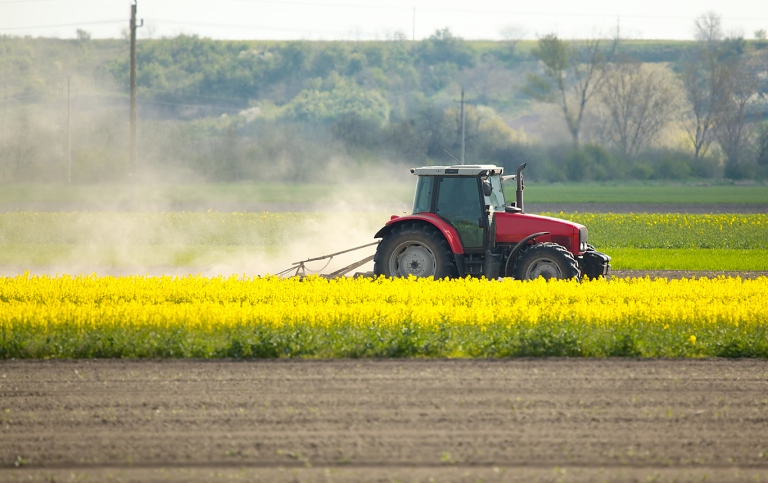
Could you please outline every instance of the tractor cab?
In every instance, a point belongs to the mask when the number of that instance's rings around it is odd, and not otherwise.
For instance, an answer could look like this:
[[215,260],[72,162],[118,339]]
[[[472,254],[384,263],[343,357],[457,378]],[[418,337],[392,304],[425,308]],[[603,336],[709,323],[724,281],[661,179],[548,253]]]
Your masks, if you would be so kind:
[[410,171],[418,177],[413,207],[413,214],[426,213],[433,213],[455,228],[466,253],[482,253],[487,245],[493,222],[493,213],[506,211],[505,201],[501,179],[503,168],[489,165],[458,166],[414,168]]

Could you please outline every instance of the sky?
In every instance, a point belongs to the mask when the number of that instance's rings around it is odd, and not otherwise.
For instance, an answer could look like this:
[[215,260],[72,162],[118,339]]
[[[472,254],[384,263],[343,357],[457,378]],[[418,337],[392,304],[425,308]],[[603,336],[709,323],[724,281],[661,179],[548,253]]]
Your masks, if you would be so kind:
[[[217,39],[332,40],[384,40],[400,36],[417,40],[429,37],[438,29],[449,28],[453,34],[468,39],[502,40],[506,37],[532,39],[551,33],[567,39],[612,36],[618,25],[622,38],[687,40],[693,38],[694,18],[712,10],[721,16],[725,33],[752,38],[757,29],[768,30],[768,0],[634,0],[547,0],[541,1],[443,0],[137,0],[138,19],[143,19],[143,25],[138,31],[138,39],[169,37],[185,34]],[[94,38],[119,38],[127,32],[131,0],[0,0],[0,35],[66,38],[74,38],[78,29],[85,30]]]

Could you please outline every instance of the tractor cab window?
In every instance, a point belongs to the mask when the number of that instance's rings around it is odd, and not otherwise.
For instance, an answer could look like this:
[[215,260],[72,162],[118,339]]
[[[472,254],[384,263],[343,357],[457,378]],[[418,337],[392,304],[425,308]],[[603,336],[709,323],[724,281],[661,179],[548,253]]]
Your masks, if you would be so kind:
[[490,205],[492,210],[501,212],[505,211],[505,200],[502,188],[502,183],[499,176],[491,176],[487,178],[492,187],[492,191],[490,195],[485,197],[485,205]]
[[483,247],[484,222],[478,181],[478,177],[445,177],[441,178],[436,213],[455,227],[465,247]]
[[434,176],[418,176],[417,185],[415,193],[413,208],[413,214],[424,212],[429,212],[430,208],[434,183]]

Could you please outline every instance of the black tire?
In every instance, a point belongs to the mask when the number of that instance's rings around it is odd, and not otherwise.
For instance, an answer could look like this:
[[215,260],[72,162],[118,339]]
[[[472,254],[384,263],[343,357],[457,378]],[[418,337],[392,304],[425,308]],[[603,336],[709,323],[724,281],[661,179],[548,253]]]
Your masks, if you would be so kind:
[[520,254],[514,265],[513,272],[513,277],[518,280],[531,280],[540,277],[547,279],[580,279],[580,273],[577,261],[571,253],[562,246],[558,244],[546,242],[532,245]]
[[405,223],[396,226],[386,234],[377,248],[374,258],[374,274],[390,277],[405,277],[409,276],[442,278],[458,276],[452,252],[448,243],[441,232],[426,224]]

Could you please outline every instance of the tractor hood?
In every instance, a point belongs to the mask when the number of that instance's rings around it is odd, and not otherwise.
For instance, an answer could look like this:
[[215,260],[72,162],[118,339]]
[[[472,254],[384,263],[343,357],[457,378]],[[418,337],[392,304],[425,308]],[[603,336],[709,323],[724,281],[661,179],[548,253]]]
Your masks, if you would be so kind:
[[511,213],[499,212],[495,214],[496,228],[496,242],[503,244],[515,244],[532,233],[549,232],[549,234],[537,237],[536,242],[545,242],[549,241],[560,244],[573,253],[578,255],[586,251],[586,245],[588,241],[588,231],[586,227],[580,224],[560,219],[524,213]]

